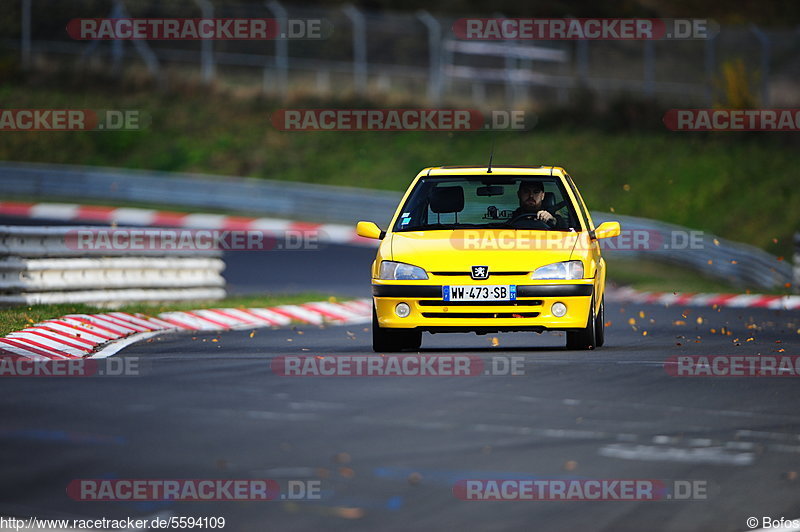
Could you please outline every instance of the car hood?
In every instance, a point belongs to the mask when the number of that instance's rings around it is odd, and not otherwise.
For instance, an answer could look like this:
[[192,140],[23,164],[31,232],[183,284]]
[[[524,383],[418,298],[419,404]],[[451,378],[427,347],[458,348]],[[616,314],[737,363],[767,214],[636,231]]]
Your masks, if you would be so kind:
[[492,271],[531,271],[546,264],[573,259],[577,260],[586,258],[576,250],[584,247],[575,245],[581,234],[552,231],[519,231],[487,229],[483,230],[418,231],[393,233],[391,243],[392,260],[417,265],[428,271],[469,271],[472,265],[489,266]]

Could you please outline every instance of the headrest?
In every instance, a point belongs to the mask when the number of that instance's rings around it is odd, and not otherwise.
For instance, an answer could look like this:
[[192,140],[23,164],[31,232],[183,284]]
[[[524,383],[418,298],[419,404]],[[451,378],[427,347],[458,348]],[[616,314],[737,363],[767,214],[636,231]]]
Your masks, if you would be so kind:
[[437,187],[432,190],[430,196],[430,208],[433,213],[452,213],[461,212],[464,208],[465,203],[463,186],[448,186],[446,187]]
[[555,200],[554,193],[550,192],[545,192],[542,204],[543,209],[547,210],[552,209],[555,205]]

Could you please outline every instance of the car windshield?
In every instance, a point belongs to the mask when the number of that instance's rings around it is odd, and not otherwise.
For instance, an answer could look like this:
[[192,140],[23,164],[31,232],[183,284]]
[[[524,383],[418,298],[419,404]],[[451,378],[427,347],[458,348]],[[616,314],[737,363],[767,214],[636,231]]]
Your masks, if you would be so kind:
[[[543,176],[518,176],[428,177],[420,179],[405,204],[393,228],[394,232],[446,229],[485,228],[537,229],[542,230],[572,231],[579,230],[579,223],[573,205],[558,178]],[[538,214],[543,210],[550,214]]]

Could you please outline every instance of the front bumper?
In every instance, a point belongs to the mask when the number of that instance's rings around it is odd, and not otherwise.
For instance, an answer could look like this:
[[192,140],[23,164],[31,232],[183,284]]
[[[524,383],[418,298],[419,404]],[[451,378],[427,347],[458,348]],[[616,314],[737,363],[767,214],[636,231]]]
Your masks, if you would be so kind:
[[[434,332],[494,332],[532,330],[536,331],[584,328],[587,323],[595,286],[590,282],[527,285],[517,285],[517,300],[504,302],[446,302],[442,300],[442,285],[436,285],[373,281],[373,294],[380,326],[387,328],[414,328]],[[552,315],[551,308],[554,302],[561,302],[567,306],[567,314],[560,318]],[[409,317],[399,318],[395,312],[396,304],[406,302],[411,310]]]

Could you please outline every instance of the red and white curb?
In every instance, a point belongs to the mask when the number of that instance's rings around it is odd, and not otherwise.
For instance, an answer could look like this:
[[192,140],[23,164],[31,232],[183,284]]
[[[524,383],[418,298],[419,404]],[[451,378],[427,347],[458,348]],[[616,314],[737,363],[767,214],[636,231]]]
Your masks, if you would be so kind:
[[377,241],[358,236],[352,226],[341,224],[318,224],[263,217],[246,217],[204,213],[186,213],[137,208],[118,207],[57,203],[32,203],[0,201],[0,215],[23,218],[57,220],[61,221],[102,223],[151,227],[172,227],[190,229],[256,231],[279,235],[288,232],[317,232],[317,241],[324,243],[349,244],[376,247]]
[[75,314],[44,321],[0,339],[0,356],[40,360],[54,359],[103,358],[110,356],[131,343],[162,333],[180,331],[220,331],[285,326],[293,322],[320,325],[324,323],[341,324],[359,324],[371,321],[372,299],[358,299],[344,302],[316,302],[294,305],[284,305],[266,308],[222,308],[167,312],[154,316],[121,312],[112,312],[101,314]]
[[703,293],[657,292],[639,291],[626,287],[613,289],[609,288],[606,294],[609,301],[624,303],[659,304],[669,306],[719,307],[742,308],[763,308],[779,310],[793,310],[800,309],[800,296],[792,295],[728,294]]

